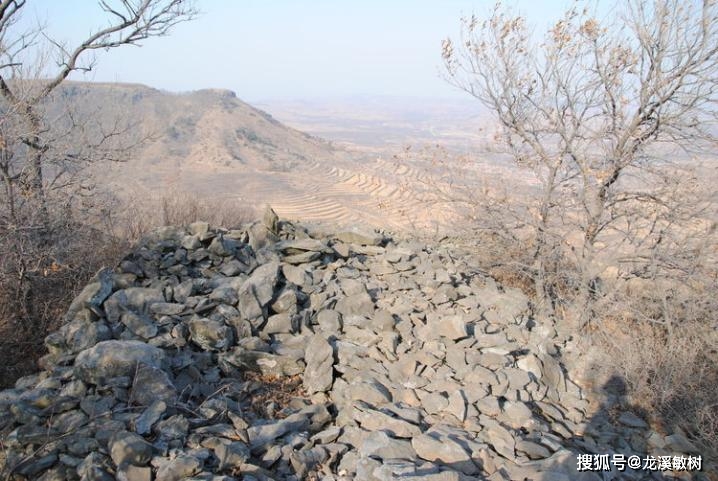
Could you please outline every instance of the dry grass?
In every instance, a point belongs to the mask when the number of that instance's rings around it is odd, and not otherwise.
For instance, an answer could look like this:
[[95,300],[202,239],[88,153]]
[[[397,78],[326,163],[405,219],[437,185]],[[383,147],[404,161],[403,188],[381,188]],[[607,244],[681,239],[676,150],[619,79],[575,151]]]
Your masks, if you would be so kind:
[[104,228],[112,233],[113,237],[137,241],[146,233],[158,227],[176,225],[185,225],[198,221],[205,221],[211,225],[226,228],[236,228],[256,218],[256,213],[253,208],[235,199],[218,199],[202,197],[195,194],[174,190],[170,190],[159,194],[143,195],[133,195],[124,200],[115,200],[104,207],[102,216]]
[[[690,258],[674,257],[672,271],[656,271],[661,275],[654,277],[606,280],[602,283],[593,305],[595,315],[587,331],[576,332],[585,348],[597,352],[601,363],[597,368],[607,377],[616,374],[626,381],[630,404],[651,414],[655,428],[669,434],[681,429],[698,446],[708,465],[718,463],[718,314],[718,299],[714,296],[718,289],[718,278],[714,259],[707,255]],[[530,265],[530,246],[485,229],[481,236],[474,236],[476,256],[482,266],[503,285],[520,288],[536,305],[536,281]],[[577,316],[576,289],[573,280],[579,277],[578,266],[569,262],[570,256],[557,256],[552,273],[545,280],[552,290],[555,304],[553,313],[560,322],[571,323]]]
[[617,373],[626,381],[631,401],[651,413],[656,428],[667,433],[674,432],[677,427],[687,433],[699,446],[705,458],[718,462],[718,353],[718,332],[705,324],[691,323],[675,327],[670,334],[662,326],[647,322],[622,320],[605,323],[598,328],[594,343],[607,354],[606,358],[611,360],[611,364],[603,367]]
[[18,377],[36,370],[36,359],[44,352],[43,343],[45,335],[61,325],[65,310],[75,295],[102,266],[114,263],[127,244],[118,239],[109,238],[101,231],[87,223],[79,222],[63,210],[52,210],[50,233],[41,237],[32,217],[24,217],[21,225],[7,221],[0,222],[0,279],[0,381],[0,387],[11,386]]

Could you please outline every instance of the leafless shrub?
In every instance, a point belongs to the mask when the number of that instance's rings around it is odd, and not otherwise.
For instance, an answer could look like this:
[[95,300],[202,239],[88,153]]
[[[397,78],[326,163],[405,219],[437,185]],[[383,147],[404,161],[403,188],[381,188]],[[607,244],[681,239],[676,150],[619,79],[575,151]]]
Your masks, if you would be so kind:
[[[713,2],[647,1],[635,0],[615,9],[623,13],[603,22],[592,17],[589,8],[572,7],[541,39],[536,41],[524,19],[497,5],[485,21],[474,16],[464,19],[460,42],[444,41],[443,52],[448,80],[483,103],[496,117],[502,131],[501,145],[517,165],[534,177],[536,189],[522,211],[515,211],[532,237],[532,262],[537,298],[546,308],[555,304],[552,288],[557,272],[549,265],[557,249],[560,257],[569,257],[578,270],[570,281],[575,290],[578,318],[581,326],[596,318],[597,283],[607,276],[651,276],[658,270],[671,271],[685,246],[676,241],[669,256],[657,256],[678,233],[687,233],[716,221],[715,188],[711,200],[694,196],[701,191],[695,166],[715,142],[716,103],[718,92],[718,6]],[[628,270],[612,270],[616,259],[630,257],[633,264]]]
[[[36,369],[35,360],[43,352],[42,342],[47,332],[57,329],[61,324],[64,312],[75,295],[101,267],[114,264],[122,251],[126,249],[127,243],[112,237],[92,223],[91,219],[81,214],[81,210],[65,204],[53,194],[47,196],[48,216],[41,222],[32,217],[37,211],[16,211],[17,219],[23,220],[17,224],[5,222],[0,227],[0,302],[0,385],[8,386],[18,377]],[[44,225],[54,241],[42,243],[37,243],[37,233],[32,226]]]
[[671,335],[651,323],[625,319],[618,322],[601,326],[596,336],[597,343],[608,355],[612,361],[608,368],[620,374],[627,381],[632,401],[647,410],[658,424],[657,428],[666,432],[675,432],[679,427],[698,443],[702,453],[714,463],[718,461],[718,388],[718,350],[718,332],[702,323],[688,322],[674,329]]
[[113,233],[113,237],[134,242],[150,231],[163,226],[184,226],[197,221],[205,221],[214,226],[231,229],[240,227],[256,218],[256,213],[253,207],[237,199],[222,199],[201,197],[193,193],[171,190],[161,193],[155,192],[150,195],[134,197],[130,200],[116,200],[103,208],[105,230]]

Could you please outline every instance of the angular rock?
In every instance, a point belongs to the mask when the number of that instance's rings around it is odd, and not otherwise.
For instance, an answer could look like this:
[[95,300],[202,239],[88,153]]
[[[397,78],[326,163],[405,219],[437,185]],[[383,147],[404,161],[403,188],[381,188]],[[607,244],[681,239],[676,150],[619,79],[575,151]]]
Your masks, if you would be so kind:
[[188,230],[192,235],[203,236],[209,233],[209,229],[210,227],[208,222],[202,221],[197,221],[188,225]]
[[482,415],[480,418],[480,422],[484,429],[477,434],[493,447],[495,451],[508,460],[514,460],[515,454],[515,438],[510,432],[499,423]]
[[229,439],[218,437],[214,437],[203,440],[202,445],[212,450],[219,462],[218,471],[228,470],[241,465],[248,461],[251,456],[249,448],[245,443],[238,441],[233,441]]
[[289,312],[292,314],[297,312],[297,305],[299,297],[296,289],[292,287],[285,287],[279,294],[271,306],[273,311],[277,313]]
[[416,458],[416,452],[412,446],[412,442],[402,439],[397,439],[391,437],[383,431],[376,431],[369,434],[364,440],[359,449],[360,456],[380,458],[381,460],[394,459],[403,459],[412,460]]
[[368,408],[357,409],[355,406],[352,416],[363,428],[372,431],[384,430],[390,435],[400,438],[409,438],[418,435],[422,432],[419,427],[402,419],[392,416],[380,411]]
[[208,319],[194,319],[189,322],[189,330],[192,341],[206,351],[221,351],[229,349],[234,344],[234,337],[232,329],[220,322]]
[[532,460],[539,459],[544,459],[549,457],[551,453],[547,448],[540,444],[533,442],[525,440],[518,440],[515,446],[517,451],[524,453]]
[[266,450],[273,441],[289,432],[300,431],[308,429],[310,425],[310,418],[308,414],[300,412],[270,423],[250,427],[247,431],[250,440],[250,444],[252,451],[258,451]]
[[376,407],[392,401],[392,395],[388,388],[375,379],[371,379],[364,382],[354,382],[350,384],[347,390],[347,397],[349,400],[362,401]]
[[167,440],[179,440],[183,439],[187,436],[189,429],[189,422],[183,415],[175,415],[158,422],[153,429],[160,439]]
[[238,291],[239,301],[238,307],[243,316],[247,319],[253,319],[263,315],[265,306],[272,300],[275,287],[279,279],[279,263],[275,261],[260,266],[255,269],[250,276],[241,286]]
[[478,473],[479,469],[472,461],[471,455],[452,437],[443,435],[432,428],[425,433],[413,437],[411,443],[412,446],[420,458],[445,465],[469,475]]
[[135,421],[135,432],[140,435],[145,435],[151,432],[153,426],[167,410],[167,404],[161,400],[154,400]]
[[278,228],[279,218],[276,213],[271,206],[267,205],[264,212],[262,221],[264,226],[266,227],[268,231],[275,235],[279,234]]
[[[442,316],[434,322],[427,324],[427,328],[430,329],[434,336],[446,337],[447,338],[455,341],[464,338],[468,336],[468,323],[464,317],[460,315],[450,315],[448,316]],[[432,337],[435,339],[438,337]]]
[[297,476],[301,479],[306,479],[309,471],[314,469],[325,462],[328,458],[328,452],[322,447],[312,447],[314,448],[304,449],[300,451],[295,451],[290,454],[290,462]]
[[152,469],[149,467],[142,467],[129,464],[118,467],[116,474],[116,479],[119,481],[152,481]]
[[305,356],[306,366],[303,379],[304,386],[308,393],[311,394],[330,390],[333,382],[333,366],[334,360],[333,353],[333,349],[330,343],[321,335],[314,335],[307,345]]
[[14,469],[16,473],[27,478],[33,478],[38,474],[54,465],[58,459],[57,453],[53,453],[36,458],[31,458],[27,461],[24,462]]
[[320,258],[321,252],[309,251],[299,253],[285,256],[283,259],[284,263],[297,265],[310,263]]
[[210,300],[219,302],[224,304],[233,306],[236,305],[239,299],[237,289],[232,286],[226,285],[224,286],[220,286],[216,288],[210,293],[209,298]]
[[130,311],[125,311],[120,318],[120,322],[136,335],[145,339],[149,339],[157,335],[158,329],[157,325],[154,321],[144,314],[140,314]]
[[283,264],[281,268],[285,278],[294,285],[299,286],[305,288],[305,289],[313,284],[312,276],[308,273],[304,267],[300,266],[289,265]]
[[102,316],[104,313],[102,309],[102,304],[112,293],[114,286],[114,282],[112,270],[105,268],[95,274],[94,281],[85,286],[72,302],[65,316],[66,321],[73,321],[83,309],[88,309],[97,316]]
[[180,314],[186,310],[186,306],[181,303],[157,302],[149,305],[149,311],[156,316],[175,316]]
[[536,379],[541,379],[542,373],[542,365],[539,359],[533,354],[529,354],[529,355],[521,358],[517,361],[516,365],[521,369],[532,374]]
[[337,311],[343,315],[341,316],[361,316],[367,318],[372,318],[375,309],[375,305],[370,296],[366,291],[350,295],[341,297],[334,308]]
[[128,464],[139,466],[143,466],[149,463],[152,456],[152,446],[141,437],[136,434],[126,431],[121,431],[114,434],[110,439],[108,445],[110,456],[116,466],[122,466]]
[[117,322],[122,314],[129,310],[141,314],[147,314],[151,305],[161,302],[166,302],[161,289],[135,287],[132,287],[120,290],[111,295],[104,303],[104,307],[107,318],[110,322]]
[[502,407],[502,414],[500,419],[503,423],[516,429],[525,426],[532,417],[532,412],[522,401],[506,401]]
[[220,367],[225,366],[238,368],[273,376],[293,376],[304,372],[304,365],[297,359],[261,351],[249,350],[236,346],[233,350],[222,353],[219,356]]
[[124,376],[130,377],[134,375],[137,368],[141,364],[160,368],[167,357],[163,350],[139,341],[126,341],[110,340],[100,342],[94,346],[79,353],[75,361],[74,372],[83,381],[94,384],[100,384],[109,379]]
[[96,452],[94,452],[87,455],[77,467],[76,470],[77,474],[81,477],[81,481],[111,481],[115,479],[109,472],[109,460],[104,456]]
[[319,326],[320,329],[326,333],[339,333],[342,328],[341,315],[337,311],[333,310],[322,310],[317,314],[316,318],[316,322]]
[[372,327],[376,332],[389,331],[393,331],[396,322],[393,316],[389,311],[385,310],[377,310],[371,320]]
[[330,252],[325,242],[311,238],[306,238],[302,239],[294,239],[281,241],[275,246],[277,250],[290,254],[298,254],[306,251],[321,252]]
[[455,417],[462,423],[466,418],[467,413],[467,409],[466,400],[464,395],[463,390],[456,390],[449,395],[447,408],[446,406],[445,410],[446,412],[453,415]]
[[203,465],[202,461],[196,457],[186,454],[181,454],[177,457],[164,463],[159,468],[155,480],[158,481],[180,481],[188,478],[200,472]]
[[132,383],[131,398],[134,403],[141,406],[148,406],[158,401],[160,401],[170,404],[174,402],[177,396],[177,392],[175,387],[168,374],[163,370],[150,365],[140,364],[138,367]]
[[335,237],[342,242],[351,243],[362,245],[370,245],[377,246],[382,244],[386,240],[381,234],[357,227],[354,228],[336,233]]
[[440,412],[444,410],[448,407],[449,402],[446,395],[442,393],[436,392],[433,392],[422,395],[420,394],[419,396],[422,402],[422,407],[430,414],[435,414]]

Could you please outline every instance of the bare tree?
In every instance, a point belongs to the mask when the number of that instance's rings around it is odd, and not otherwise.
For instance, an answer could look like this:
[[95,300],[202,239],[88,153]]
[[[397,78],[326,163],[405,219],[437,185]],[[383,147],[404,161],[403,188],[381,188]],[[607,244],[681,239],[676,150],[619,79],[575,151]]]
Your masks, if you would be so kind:
[[[49,163],[65,162],[77,165],[92,156],[80,158],[71,152],[57,151],[58,139],[52,135],[44,105],[56,89],[74,72],[89,72],[95,65],[95,52],[128,45],[138,45],[148,38],[164,36],[177,24],[192,19],[197,13],[190,0],[102,0],[97,3],[107,16],[106,26],[96,30],[76,46],[69,46],[59,40],[50,38],[42,27],[20,31],[18,21],[27,4],[27,0],[1,0],[0,5],[0,108],[3,118],[0,128],[0,169],[9,203],[8,210],[11,218],[17,214],[15,203],[18,193],[34,201],[42,230],[48,230],[49,218],[46,195],[48,186],[47,169]],[[98,147],[121,134],[121,128],[101,132]],[[66,124],[77,126],[71,117]]]
[[718,91],[718,5],[715,1],[633,0],[615,5],[611,19],[599,20],[587,9],[572,8],[541,38],[534,35],[523,18],[497,5],[485,21],[473,16],[464,20],[460,41],[445,40],[442,48],[449,81],[470,94],[494,112],[503,130],[503,141],[516,163],[534,171],[539,187],[526,219],[533,231],[532,266],[538,297],[548,304],[553,296],[549,279],[559,275],[547,262],[559,248],[561,255],[572,255],[579,272],[575,284],[583,325],[591,318],[591,300],[598,289],[598,280],[616,266],[616,257],[631,259],[621,276],[642,276],[652,267],[670,268],[675,259],[658,256],[669,242],[676,251],[701,248],[700,235],[715,228],[714,206],[703,197],[689,200],[685,186],[699,187],[691,161],[715,144]]

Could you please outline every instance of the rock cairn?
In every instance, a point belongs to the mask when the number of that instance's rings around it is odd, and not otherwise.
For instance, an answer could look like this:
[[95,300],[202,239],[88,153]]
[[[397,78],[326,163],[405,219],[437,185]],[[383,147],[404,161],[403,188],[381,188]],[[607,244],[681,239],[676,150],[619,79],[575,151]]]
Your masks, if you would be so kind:
[[[202,222],[183,228],[165,228],[146,240],[114,270],[102,270],[71,304],[63,327],[45,339],[49,353],[41,360],[42,372],[19,379],[15,388],[0,393],[1,465],[6,479],[109,481],[250,480],[345,480],[574,479],[576,452],[608,452],[600,436],[583,431],[589,405],[560,363],[560,340],[551,322],[532,319],[527,298],[520,291],[499,286],[444,246],[426,247],[414,241],[394,241],[378,233],[349,230],[330,234],[279,220],[270,209],[263,220],[240,230],[214,229]],[[629,435],[645,429],[644,420],[630,416],[623,420]],[[586,479],[602,479],[595,473],[583,473]]]

